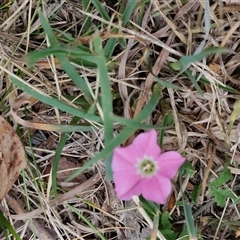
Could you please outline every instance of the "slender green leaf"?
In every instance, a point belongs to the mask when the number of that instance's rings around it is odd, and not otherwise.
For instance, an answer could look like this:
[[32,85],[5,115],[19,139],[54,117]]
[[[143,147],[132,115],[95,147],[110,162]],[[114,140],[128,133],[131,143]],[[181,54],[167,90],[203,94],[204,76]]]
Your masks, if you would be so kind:
[[[56,149],[56,152],[54,156],[52,167],[52,186],[53,194],[56,199],[57,196],[57,177],[58,167],[61,156],[62,151],[68,138],[70,134],[66,133],[63,133],[61,137],[61,139]],[[75,117],[71,120],[70,124],[75,124],[79,121],[79,117]]]
[[200,193],[201,195],[202,188],[202,184],[198,184],[200,185],[195,185],[194,188],[191,193],[191,197],[192,203],[197,204],[198,204]]
[[188,56],[184,56],[180,58],[179,62],[182,68],[184,68],[188,66],[192,63],[199,61],[206,57],[210,54],[222,53],[226,53],[227,51],[227,49],[221,48],[209,48],[199,53],[194,55]]
[[47,56],[59,54],[61,54],[65,55],[67,59],[73,57],[71,58],[76,57],[80,59],[84,59],[94,63],[96,63],[96,61],[94,57],[91,53],[86,51],[79,48],[72,48],[74,49],[69,48],[65,48],[65,46],[53,46],[55,47],[50,46],[50,47],[28,54],[26,58],[28,66],[32,67],[38,60],[46,57]]
[[[89,101],[93,100],[90,92],[88,86],[83,78],[81,77],[80,76],[73,66],[69,61],[66,56],[66,54],[60,53],[55,53],[55,55],[64,71],[65,71],[72,80],[76,85],[80,89],[85,93],[88,98]],[[51,46],[56,47],[60,47],[60,45],[57,40],[52,30],[48,21],[45,17],[42,12],[39,12],[39,17],[43,27],[48,37]]]
[[[189,239],[197,239],[196,229],[195,226],[192,212],[191,207],[191,205],[185,201],[184,197],[183,196],[182,201],[184,210],[184,214],[187,227],[188,235],[189,233]],[[182,180],[180,176],[180,187],[182,195],[183,195],[182,184]],[[181,173],[182,171],[182,166],[181,168]]]
[[[83,20],[83,25],[85,32],[88,32],[91,27],[91,18],[90,20],[89,16],[84,15],[83,17],[84,21]],[[84,0],[82,1],[83,5],[84,11],[88,12],[90,9],[90,1],[88,0]]]
[[183,204],[184,210],[185,219],[186,223],[189,236],[189,239],[197,239],[196,229],[195,227],[194,220],[191,208],[191,205],[187,203],[183,200]]
[[103,9],[102,3],[98,0],[90,0],[91,2],[100,14],[105,20],[110,22],[111,19],[110,18],[108,14],[104,8]]
[[[104,52],[102,46],[102,42],[100,36],[95,36],[93,40],[94,50],[96,54],[97,63],[98,67],[98,71],[100,82],[101,90],[102,98],[102,106],[104,118],[104,142],[106,146],[112,139],[113,137],[113,122],[111,117],[113,113],[112,99],[112,95],[111,91],[110,82],[106,65],[106,60],[104,54]],[[111,175],[111,164],[112,154],[110,153],[105,156],[106,173],[110,174],[108,177],[112,176]]]
[[[118,39],[118,42],[117,39],[109,39],[105,45],[104,50],[105,56],[109,58],[111,57],[115,49],[115,46],[117,45],[117,41],[123,48],[126,48],[126,43],[125,39]],[[129,19],[132,13],[136,6],[137,2],[136,0],[132,1],[127,1],[127,4],[124,10],[122,17],[122,26],[125,26]],[[113,32],[117,32],[116,28]],[[92,2],[94,1],[96,0],[92,0]],[[100,12],[99,9],[98,11]]]
[[170,62],[168,66],[173,70],[176,71],[180,71],[182,68],[179,62],[172,62],[171,64]]
[[10,77],[11,82],[18,87],[18,88],[32,96],[40,101],[45,103],[49,105],[57,108],[61,110],[69,113],[73,115],[73,116],[77,116],[81,118],[85,119],[89,121],[98,122],[102,122],[101,118],[98,116],[89,114],[84,112],[57,99],[40,93],[36,91],[32,88],[22,82],[16,78],[12,77]]
[[129,18],[130,18],[132,14],[134,9],[135,9],[136,5],[138,2],[137,0],[133,0],[131,1],[127,1],[127,3],[124,11],[122,17],[122,25],[125,26],[129,20]]
[[11,233],[16,240],[21,240],[21,239],[17,233],[15,231],[12,226],[9,222],[5,217],[1,211],[0,212],[0,225],[3,231],[5,232],[6,229]]
[[[105,45],[104,50],[105,56],[109,58],[111,57],[115,49],[115,46],[117,45],[117,41],[124,49],[126,46],[126,41],[123,39],[118,39],[118,42],[117,39],[109,39]],[[132,14],[133,11],[136,6],[137,2],[136,0],[132,1],[127,1],[127,3],[122,16],[122,26],[125,26],[129,19]],[[117,32],[116,28],[113,32]],[[92,2],[94,1],[96,0],[92,0]],[[101,15],[103,16],[103,12]],[[100,12],[99,9],[98,11]],[[107,20],[106,17],[105,19]]]
[[[216,84],[219,88],[223,89],[232,93],[235,93],[240,94],[240,92],[234,89],[233,88],[223,84],[220,84],[216,83]],[[173,62],[175,63],[170,63],[169,66],[172,70],[176,71],[180,71],[182,69],[180,63],[178,62]],[[204,76],[202,76],[199,80],[199,82],[205,83],[209,85],[210,85],[210,83],[208,79]],[[189,76],[184,71],[182,75],[187,76]],[[198,78],[199,74],[196,74],[196,79]]]
[[[238,90],[234,89],[233,88],[229,86],[224,84],[220,84],[216,83],[216,84],[220,89],[224,89],[226,91],[233,93],[240,94],[240,92]],[[199,80],[199,82],[205,83],[209,85],[210,85],[210,83],[208,79],[204,76],[202,76]],[[196,76],[198,79],[199,74],[197,74]]]
[[183,73],[187,73],[186,74],[188,77],[192,82],[195,87],[200,95],[203,96],[203,93],[199,85],[196,80],[192,74],[189,70],[187,70]]
[[155,77],[156,81],[164,87],[166,88],[170,88],[178,90],[182,89],[181,88],[180,86],[176,85],[161,79],[157,77]]
[[163,118],[163,120],[161,124],[161,127],[159,141],[159,145],[162,146],[163,142],[164,135],[165,129],[169,127],[174,125],[175,121],[174,123],[174,118],[171,112],[169,112],[165,114]]
[[113,38],[109,39],[104,47],[104,52],[106,57],[110,58],[112,55],[115,49],[115,47],[117,44],[117,40],[116,38]]
[[211,27],[210,22],[211,24],[210,9],[210,5],[209,1],[205,1],[204,16],[205,30],[205,34],[204,38],[195,51],[193,55],[195,55],[201,52],[204,47],[207,40],[208,40],[209,34]]
[[66,203],[66,207],[67,205],[71,211],[78,215],[82,220],[83,221],[92,229],[92,232],[97,234],[99,238],[103,240],[107,240],[100,232],[87,218],[83,216],[79,210],[71,206],[70,204]]
[[39,12],[39,17],[42,24],[43,28],[45,32],[48,36],[49,41],[51,45],[55,47],[60,46],[60,44],[55,36],[55,35],[47,19],[40,10]]

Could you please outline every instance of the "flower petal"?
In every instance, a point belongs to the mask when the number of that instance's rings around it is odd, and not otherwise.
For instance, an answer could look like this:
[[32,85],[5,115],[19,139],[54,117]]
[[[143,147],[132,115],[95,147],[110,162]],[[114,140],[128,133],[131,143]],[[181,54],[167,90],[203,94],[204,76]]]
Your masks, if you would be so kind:
[[156,130],[151,130],[151,131],[139,134],[134,140],[132,144],[135,148],[135,151],[141,152],[145,153],[140,157],[144,157],[144,155],[151,157],[152,157],[155,159],[161,154],[161,150],[157,143],[157,134]]
[[171,192],[171,183],[170,179],[160,176],[158,177],[146,178],[141,181],[141,192],[144,198],[155,202],[160,204],[164,204],[165,203],[167,198]]
[[159,164],[159,172],[156,174],[160,175],[159,174],[167,178],[172,179],[176,174],[180,166],[184,163],[185,159],[185,158],[181,156],[178,152],[174,151],[168,151],[170,152],[166,152],[160,155],[157,160]]
[[143,152],[137,152],[135,147],[132,145],[130,145],[126,147],[118,147],[114,149],[113,154],[113,163],[112,168],[113,166],[113,171],[117,169],[115,168],[122,168],[122,162],[126,162],[132,165],[135,165],[140,157],[141,158],[142,158]]
[[129,200],[134,195],[140,195],[141,193],[141,189],[140,184],[139,186],[141,180],[140,176],[135,174],[135,175],[131,173],[133,172],[124,171],[122,172],[114,172],[113,175],[113,179],[115,184],[115,188],[118,198],[122,199],[123,200]]
[[[127,156],[123,148],[116,148],[113,153],[112,166],[112,170],[113,172],[120,171],[127,171],[132,170],[134,174],[135,172],[134,164],[129,161],[128,162]],[[128,158],[131,158],[129,155],[128,156]]]
[[113,156],[113,163],[112,165],[113,171],[118,169],[125,168],[122,164],[123,160],[131,164],[135,165],[138,161],[138,160],[143,158],[145,155],[151,157],[153,157],[153,159],[157,159],[157,158],[161,152],[160,148],[157,144],[157,134],[155,130],[151,130],[151,131],[144,133],[139,134],[135,139],[132,144],[126,147],[118,147],[114,149]]

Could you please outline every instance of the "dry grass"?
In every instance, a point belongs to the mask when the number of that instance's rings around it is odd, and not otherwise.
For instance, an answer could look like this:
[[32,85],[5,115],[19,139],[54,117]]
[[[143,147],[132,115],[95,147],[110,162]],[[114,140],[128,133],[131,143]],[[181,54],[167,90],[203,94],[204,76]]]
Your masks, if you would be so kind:
[[[203,92],[202,97],[187,77],[176,73],[169,67],[169,63],[178,61],[181,56],[193,54],[205,37],[204,7],[203,1],[179,1],[163,0],[139,5],[132,14],[130,23],[123,28],[119,19],[123,9],[114,1],[102,1],[104,7],[112,18],[108,24],[93,7],[87,13],[83,9],[81,1],[69,0],[60,4],[54,1],[18,0],[11,2],[6,0],[1,3],[0,18],[0,59],[1,71],[0,78],[1,114],[10,120],[15,128],[19,122],[18,133],[22,136],[30,165],[2,203],[1,209],[22,239],[100,239],[95,230],[99,231],[107,239],[144,239],[152,233],[146,221],[139,212],[134,202],[122,202],[116,197],[112,183],[106,178],[104,162],[100,161],[71,182],[64,182],[67,176],[102,149],[104,145],[102,125],[98,131],[89,133],[79,132],[72,133],[63,149],[59,165],[58,182],[59,188],[57,200],[53,196],[51,190],[52,179],[50,174],[52,161],[61,133],[47,129],[48,124],[68,124],[73,116],[21,94],[9,81],[9,74],[15,74],[45,93],[57,96],[70,104],[77,104],[71,99],[66,99],[66,94],[76,99],[82,97],[82,92],[73,83],[53,58],[45,59],[39,62],[31,69],[27,68],[24,56],[28,53],[48,46],[48,42],[44,34],[37,14],[40,8],[45,11],[58,39],[70,48],[79,44],[90,45],[94,33],[97,27],[104,42],[117,35],[112,31],[116,26],[122,30],[117,37],[127,39],[126,49],[119,46],[113,52],[112,59],[117,63],[115,68],[108,73],[111,78],[111,86],[115,94],[114,105],[114,112],[127,118],[133,118],[139,113],[150,97],[155,78],[149,71],[148,61],[152,67],[151,72],[162,79],[172,79],[172,83],[182,87],[179,91],[166,87],[162,93],[163,104],[159,105],[148,121],[153,124],[161,124],[164,112],[171,111],[176,125],[166,130],[162,147],[164,151],[174,149],[184,154],[195,170],[194,175],[183,179],[182,191],[192,206],[193,216],[200,239],[234,239],[240,230],[239,219],[239,203],[223,195],[224,206],[219,207],[208,185],[218,179],[226,166],[231,170],[232,178],[221,185],[237,198],[240,194],[239,164],[240,160],[239,143],[239,120],[235,120],[229,137],[227,133],[230,116],[233,110],[233,105],[239,97],[240,88],[239,73],[239,64],[240,22],[239,5],[226,5],[220,1],[211,1],[210,15],[212,28],[203,48],[218,46],[228,48],[228,52],[222,55],[210,54],[205,61],[195,63],[189,68],[193,74],[200,73],[208,79],[211,84],[199,83]],[[179,190],[179,183],[176,182],[172,196],[174,204],[167,202],[163,209],[169,209],[175,231],[180,233],[185,227],[183,209],[175,204],[183,196]],[[93,96],[97,96],[98,87],[97,70],[75,63],[80,74],[91,88]],[[91,28],[87,33],[83,26],[84,16],[91,18]],[[219,84],[231,87],[239,92],[233,93],[219,87]],[[62,32],[69,34],[75,41],[67,42]],[[199,191],[195,200],[192,194],[194,189]],[[87,219],[94,227],[89,227],[83,219]],[[123,7],[127,1],[120,1]],[[15,105],[15,111],[9,111]],[[6,239],[2,233],[0,239]]]

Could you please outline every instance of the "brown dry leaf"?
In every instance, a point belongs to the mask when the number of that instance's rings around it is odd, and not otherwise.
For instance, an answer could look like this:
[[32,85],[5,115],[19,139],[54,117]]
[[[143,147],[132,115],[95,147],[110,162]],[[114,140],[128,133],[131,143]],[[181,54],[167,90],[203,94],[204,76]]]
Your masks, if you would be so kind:
[[214,63],[210,63],[209,66],[210,70],[211,70],[217,74],[221,74],[222,73],[221,68],[222,67],[218,64]]
[[0,117],[0,173],[1,171],[0,178],[1,185],[0,190],[0,202],[12,187],[12,186],[19,176],[21,170],[26,167],[25,151],[19,138],[11,126],[4,118]]
[[175,205],[176,201],[175,195],[174,194],[170,194],[172,195],[169,197],[168,203],[168,207],[167,211],[170,212],[171,212]]
[[235,233],[235,238],[238,238],[240,235],[240,226],[237,231]]
[[[77,186],[78,185],[88,180],[84,174],[81,174],[76,177],[70,182],[65,182],[65,181],[79,166],[73,162],[69,161],[66,157],[61,157],[58,166],[57,181],[60,186],[66,190],[70,190]],[[51,165],[52,163],[52,162],[53,158],[51,161]]]

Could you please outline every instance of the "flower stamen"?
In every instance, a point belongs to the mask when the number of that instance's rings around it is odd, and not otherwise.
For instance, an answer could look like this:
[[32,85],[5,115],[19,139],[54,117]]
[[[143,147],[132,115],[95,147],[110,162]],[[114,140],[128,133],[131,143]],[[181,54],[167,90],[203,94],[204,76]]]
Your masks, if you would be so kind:
[[136,165],[137,170],[138,174],[139,174],[143,177],[150,177],[156,174],[157,170],[158,170],[158,166],[156,162],[150,157],[144,156],[144,158],[139,160],[137,164]]

